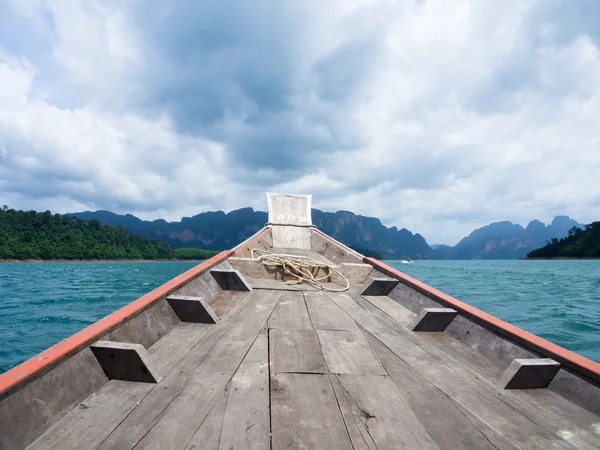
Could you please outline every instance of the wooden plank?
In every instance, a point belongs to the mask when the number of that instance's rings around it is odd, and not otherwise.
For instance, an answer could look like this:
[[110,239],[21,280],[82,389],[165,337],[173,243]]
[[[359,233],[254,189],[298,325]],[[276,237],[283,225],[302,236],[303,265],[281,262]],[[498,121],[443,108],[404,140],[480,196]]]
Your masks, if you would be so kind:
[[[181,323],[174,327],[164,336],[147,350],[159,374],[166,374],[194,348],[198,343],[212,328],[211,324]],[[219,317],[222,318],[231,313],[240,302],[247,294],[247,292],[239,291],[222,291],[208,302]]]
[[331,374],[332,373],[366,375],[385,375],[383,368],[373,353],[366,339],[360,330],[316,330],[321,346],[322,353]]
[[393,300],[387,296],[364,296],[362,297],[404,326],[408,326],[413,321],[416,316],[416,314]]
[[208,302],[211,307],[216,315],[220,318],[224,317],[227,314],[236,306],[247,293],[242,291],[221,291]]
[[273,313],[269,319],[268,324],[269,328],[286,328],[290,329],[295,328],[312,328],[307,309],[302,292],[287,292],[283,293]]
[[[214,278],[210,275],[209,271],[206,271],[188,283],[183,285],[176,291],[171,294],[175,295],[198,296],[210,299],[217,295],[222,290]],[[226,260],[212,268],[230,268],[231,264]]]
[[184,358],[195,345],[207,334],[211,327],[209,324],[183,323],[176,326],[152,346],[148,350],[151,359],[155,365],[156,369],[159,374],[166,374],[180,361]]
[[[147,350],[151,358],[154,363],[159,374],[166,374],[193,349],[208,332],[212,330],[211,324],[181,323],[174,327],[164,336],[151,347]],[[248,293],[240,291],[221,291],[208,302],[219,317],[222,318],[235,311],[235,308]],[[224,329],[222,325],[221,330]]]
[[[345,375],[331,375],[334,388],[345,422],[358,431],[362,437],[357,443],[372,441],[378,450],[406,448],[407,449],[438,449],[437,445],[403,398],[398,392],[394,384],[388,377],[372,375],[367,376]],[[370,439],[363,439],[366,434]]]
[[413,333],[402,327],[358,296],[354,298],[358,304],[397,331],[407,339],[441,361],[460,376],[467,380],[471,383],[471,389],[488,396],[496,398],[524,416],[551,435],[557,437],[578,447],[591,449],[600,447],[600,436],[595,432],[583,427],[576,421],[570,420],[566,414],[560,414],[557,409],[551,411],[551,404],[537,405],[533,402],[525,402],[515,396],[514,392],[501,389],[490,380],[440,349],[432,345],[417,333]]
[[328,375],[312,374],[282,373],[275,374],[271,373],[271,380],[272,450],[287,449],[309,449],[346,450],[352,448],[345,426],[338,407]]
[[462,363],[489,380],[495,382],[503,372],[503,369],[499,363],[478,352],[452,336],[446,333],[437,333],[421,333],[420,337],[427,341]]
[[[228,258],[233,268],[239,271],[243,274],[247,281],[251,279],[284,280],[294,279],[295,278],[285,272],[281,266],[275,265],[263,264],[256,259],[248,258]],[[359,263],[345,264],[337,267],[351,283],[362,284],[368,275],[373,270],[371,265]],[[329,266],[335,266],[335,264],[322,256],[312,251],[303,249],[284,249],[274,248],[269,252],[288,255],[292,258],[305,259],[310,258],[319,263]],[[335,272],[321,267],[318,272],[313,274],[319,277],[331,272],[331,281],[339,283],[343,280],[341,276]]]
[[478,449],[495,448],[489,441],[457,407],[451,402],[447,395],[434,385],[416,372],[406,363],[374,337],[367,333],[367,339],[391,378],[408,404],[440,449]]
[[362,259],[347,251],[329,239],[324,237],[320,232],[313,230],[311,237],[311,249],[316,252],[322,255],[335,264],[340,264],[344,262],[356,263],[362,261]]
[[270,290],[295,291],[301,291],[299,285],[295,285],[287,284],[282,280],[272,280],[264,279],[248,278],[247,281],[253,289]]
[[[372,266],[367,264],[359,263],[342,263],[339,270],[351,284],[363,284],[373,270]],[[343,282],[343,280],[337,273],[333,272],[331,279],[334,282]]]
[[86,348],[68,358],[38,378],[32,377],[27,383],[10,388],[12,392],[0,401],[0,449],[21,449],[30,444],[81,402],[98,390],[108,382],[108,378],[90,349]]
[[270,250],[270,251],[274,253],[278,253],[292,255],[303,256],[311,258],[318,262],[320,262],[329,265],[337,265],[329,260],[324,256],[310,249],[286,248],[278,248],[276,247]]
[[[318,278],[329,274],[328,281],[339,284],[345,285],[344,277],[352,284],[363,284],[373,270],[371,265],[359,263],[344,263],[339,266],[320,255],[307,250],[293,249],[273,249],[272,253],[280,253],[288,255],[293,259],[296,254],[300,260],[303,255],[323,265],[336,267],[339,272],[322,267],[317,271],[312,273]],[[234,267],[242,273],[251,284],[250,279],[267,280],[291,280],[295,278],[286,273],[281,266],[271,265],[264,265],[256,260],[247,258],[229,259]]]
[[162,299],[130,320],[121,324],[112,331],[106,336],[102,337],[103,340],[109,340],[119,342],[124,342],[141,344],[146,348],[150,347],[175,326],[181,322],[166,300]]
[[228,389],[222,390],[222,392],[208,414],[195,434],[186,447],[186,450],[218,450],[222,427],[223,420],[228,393]]
[[333,330],[353,330],[358,329],[354,320],[334,303],[324,292],[305,292],[304,294],[309,313],[314,329]]
[[598,384],[591,384],[587,378],[578,375],[567,369],[563,368],[558,373],[551,384],[547,389],[562,397],[596,415],[600,417],[600,392]]
[[104,439],[127,415],[148,393],[156,385],[145,383],[139,383],[117,380],[112,380],[81,403],[69,413],[57,422],[27,448],[32,450],[41,449],[55,449],[60,450],[90,448],[96,448]]
[[[320,288],[314,287],[310,285],[307,283],[302,283],[294,285],[300,290],[304,292],[324,292]],[[327,288],[333,289],[334,290],[338,290],[344,287],[345,283],[344,285],[337,283],[329,282],[323,283],[322,281],[322,285]]]
[[[312,231],[308,226],[311,225],[311,196],[298,196],[280,195],[267,193],[268,213],[273,243],[273,247],[280,248],[293,248],[310,249],[310,238]],[[306,226],[307,227],[291,226],[278,226],[281,225],[293,225]]]
[[462,366],[470,371],[465,375],[468,377],[481,377],[494,383],[504,370],[499,364],[460,341],[448,333],[424,332],[416,334],[403,326],[399,326],[398,322],[394,320],[385,312],[374,307],[361,296],[355,294],[351,296],[362,306],[377,318],[395,330],[399,332],[406,338],[417,345],[426,349],[429,353],[433,353],[438,356],[446,360],[447,363],[454,366],[460,370]]
[[[112,433],[108,431],[106,440],[99,449],[131,449],[146,435],[162,416],[167,408],[189,383],[194,372],[215,348],[224,335],[233,329],[238,329],[245,326],[250,317],[254,317],[254,312],[264,304],[260,299],[265,297],[265,292],[258,293],[254,292],[246,295],[230,314],[220,320],[218,324],[210,326],[210,330],[206,334],[190,352],[177,364],[173,366],[160,382]],[[276,300],[280,294],[272,293]]]
[[311,231],[309,228],[305,228],[290,226],[273,226],[272,229],[273,243],[275,247],[282,247],[304,249],[310,249],[310,241]]
[[229,382],[254,341],[266,323],[282,293],[264,291],[256,295],[250,294],[249,298],[255,308],[239,323],[230,326],[227,332],[215,345],[202,362],[191,375],[188,383],[164,411],[156,424],[137,444],[137,449],[178,449],[186,445],[192,438],[221,392]]
[[313,373],[327,373],[327,367],[322,355],[320,346],[315,331],[311,329],[269,329],[271,373],[288,372]]
[[[287,225],[287,224],[308,226],[312,224],[311,219],[311,195],[297,195],[279,194],[267,192],[268,216],[269,223],[272,225]],[[273,247],[286,247],[274,243]]]
[[[252,289],[271,290],[291,291],[316,292],[322,292],[322,290],[306,283],[294,284],[285,284],[285,281],[281,280],[272,280],[251,278],[247,280]],[[335,283],[323,283],[323,285],[332,289],[340,289],[343,285]]]
[[259,232],[254,238],[250,238],[249,242],[242,243],[241,246],[237,247],[235,254],[238,257],[251,257],[251,249],[267,249],[267,250],[272,248],[272,241],[271,230],[267,228]]
[[450,397],[447,397],[450,402],[480,431],[480,433],[484,435],[496,449],[509,450],[517,450],[520,448],[505,438],[504,436],[481,420]]
[[[545,449],[549,447],[562,448],[572,448],[567,442],[543,429],[529,418],[481,388],[471,376],[460,375],[441,358],[430,353],[403,335],[377,318],[354,300],[349,294],[329,294],[335,303],[343,309],[371,334],[406,362],[418,373],[433,383],[444,392],[473,413],[488,425],[496,430],[514,444],[520,447]],[[416,333],[405,331],[412,335]],[[446,359],[453,359],[446,355]]]
[[[396,287],[387,295],[416,314],[423,308],[428,307],[438,307],[442,305],[422,293],[401,282],[396,285]],[[387,274],[383,275],[387,277]]]
[[250,279],[281,279],[281,275],[282,271],[281,267],[268,267],[264,265],[256,259],[250,258],[243,258],[236,257],[228,259],[234,269],[239,271],[243,275],[247,282],[250,282]]
[[347,391],[341,385],[337,375],[332,374],[330,377],[336,398],[351,442],[353,450],[378,450],[377,445],[369,432],[368,425],[368,420],[370,417],[370,413],[359,408],[357,404]]
[[[486,442],[481,440],[482,436],[493,447],[502,449],[513,450],[518,448],[493,429],[480,420],[415,371],[386,347],[366,332],[367,338],[378,357],[394,381],[417,415],[428,430],[440,448],[487,448]],[[421,333],[421,337],[491,380],[497,379],[502,374],[502,368],[492,360],[477,352],[447,333]],[[413,321],[416,314],[389,297],[379,296],[363,296],[363,298],[405,327]],[[390,361],[384,357],[386,350],[392,357]],[[456,414],[457,409],[464,417]],[[436,408],[431,408],[430,404],[435,404]],[[401,380],[396,376],[401,373]],[[451,429],[447,430],[448,425]]]
[[[556,418],[563,423],[563,430],[568,431],[572,434],[577,435],[576,439],[585,439],[600,449],[600,419],[599,415],[593,413],[579,406],[565,398],[547,389],[537,389],[535,390],[512,391],[510,396],[515,398],[537,410],[542,410],[549,415]],[[577,428],[571,425],[577,423]]]
[[231,381],[224,417],[219,448],[223,450],[249,448],[256,450],[262,449],[266,450],[270,448],[269,380],[268,339],[266,329],[256,340]]

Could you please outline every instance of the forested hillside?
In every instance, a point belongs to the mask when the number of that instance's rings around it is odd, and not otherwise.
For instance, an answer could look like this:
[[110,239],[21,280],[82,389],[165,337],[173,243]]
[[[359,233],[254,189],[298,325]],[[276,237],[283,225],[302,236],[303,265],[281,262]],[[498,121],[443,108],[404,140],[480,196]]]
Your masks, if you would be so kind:
[[67,260],[86,259],[171,259],[176,256],[168,244],[153,241],[141,236],[132,235],[122,228],[117,228],[101,224],[97,219],[86,222],[73,216],[54,214],[49,211],[41,213],[33,211],[17,211],[5,207],[0,210],[0,260],[14,259],[19,260],[44,260],[63,259]]
[[596,258],[600,257],[600,222],[594,222],[585,226],[583,230],[574,226],[569,232],[568,236],[562,239],[553,239],[545,246],[531,252],[526,256],[529,258],[558,258],[562,257],[571,258]]
[[[130,214],[120,215],[108,211],[82,212],[71,214],[83,220],[96,219],[105,224],[124,227],[128,231],[167,243],[174,249],[195,247],[211,250],[220,250],[232,248],[261,229],[268,220],[267,212],[255,211],[251,208],[244,208],[226,213],[222,211],[201,213],[191,217],[184,217],[178,222],[168,222],[164,220],[144,221]],[[352,248],[361,248],[363,254],[376,255],[388,259],[433,257],[433,251],[421,235],[412,233],[406,229],[386,228],[379,219],[359,215],[346,211],[338,211],[333,213],[312,209],[313,224],[320,230]]]

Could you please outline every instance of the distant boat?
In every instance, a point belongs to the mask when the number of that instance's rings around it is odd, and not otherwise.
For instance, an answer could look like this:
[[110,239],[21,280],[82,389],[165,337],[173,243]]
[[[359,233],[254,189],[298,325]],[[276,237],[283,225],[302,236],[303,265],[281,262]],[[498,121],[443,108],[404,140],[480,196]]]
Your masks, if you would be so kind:
[[409,258],[405,258],[407,259],[400,261],[401,264],[411,264],[412,262]]
[[200,264],[22,364],[0,375],[0,449],[120,448],[124,449],[247,448],[285,449],[290,448],[345,450],[350,448],[465,449],[600,448],[600,365],[469,306],[371,257],[364,256],[314,228],[311,217],[311,196],[268,194],[268,223],[247,241]]

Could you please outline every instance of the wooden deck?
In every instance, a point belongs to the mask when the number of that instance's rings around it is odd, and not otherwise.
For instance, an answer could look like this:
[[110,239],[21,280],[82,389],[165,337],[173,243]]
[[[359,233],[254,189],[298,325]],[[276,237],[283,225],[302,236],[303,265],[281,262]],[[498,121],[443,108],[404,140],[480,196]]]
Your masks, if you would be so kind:
[[[0,376],[0,449],[224,449],[371,449],[600,449],[600,365],[484,313],[387,266],[355,252],[311,227],[311,197],[268,194],[269,224],[238,247],[215,256]],[[267,267],[252,257],[252,249],[309,257],[337,268],[324,285],[336,290],[349,279],[350,289],[344,292],[323,291],[309,285],[285,283],[291,276],[280,267]],[[320,266],[313,275],[321,276],[330,270]]]
[[162,378],[157,384],[111,380],[57,422],[30,445],[29,449],[318,449],[500,449],[600,448],[600,418],[547,389],[515,391],[499,389],[495,383],[505,368],[446,333],[414,333],[407,328],[416,314],[386,296],[362,297],[358,285],[353,285],[348,293],[333,293],[311,290],[288,290],[282,281],[271,280],[264,289],[256,283],[252,292],[222,291],[211,300],[211,306],[221,320],[216,324],[179,323],[149,348],[149,353]]

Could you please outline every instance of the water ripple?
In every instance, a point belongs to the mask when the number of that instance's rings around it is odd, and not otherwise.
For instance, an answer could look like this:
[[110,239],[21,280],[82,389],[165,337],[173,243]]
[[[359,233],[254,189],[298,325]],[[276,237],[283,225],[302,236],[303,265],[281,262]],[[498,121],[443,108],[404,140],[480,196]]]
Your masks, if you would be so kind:
[[398,269],[440,290],[501,319],[600,363],[600,261],[512,261],[416,261],[411,265],[386,262]]
[[192,267],[197,262],[166,262],[112,263],[0,263],[0,343],[0,374],[82,329]]
[[[412,264],[395,265],[398,269],[490,314],[600,363],[600,261],[417,261]],[[194,266],[196,262],[112,263],[0,263],[0,343],[0,373],[33,356]]]

